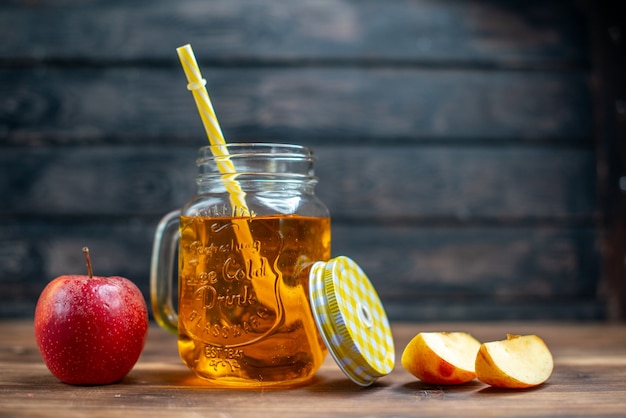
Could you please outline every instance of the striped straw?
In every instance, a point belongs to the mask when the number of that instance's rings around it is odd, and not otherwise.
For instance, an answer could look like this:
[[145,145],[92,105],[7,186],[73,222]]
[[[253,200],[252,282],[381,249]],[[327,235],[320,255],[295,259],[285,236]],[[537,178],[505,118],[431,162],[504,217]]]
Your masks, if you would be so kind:
[[[231,205],[233,209],[233,216],[246,217],[253,216],[245,201],[245,194],[236,180],[237,173],[225,146],[225,141],[206,89],[206,80],[202,77],[191,47],[188,43],[187,45],[177,48],[178,54],[189,84],[188,89],[192,92],[203,123],[210,142],[213,146],[211,148],[219,170],[222,175],[222,180],[229,194]],[[252,284],[258,302],[265,306],[275,306],[277,302],[273,286],[267,286],[263,280]],[[253,238],[247,220],[243,218],[232,219],[233,224],[239,226],[234,229],[238,243],[253,243]],[[260,254],[253,246],[243,245],[242,251],[244,258],[254,271],[263,265]]]
[[229,158],[228,150],[224,146],[226,143],[208,94],[206,87],[206,80],[203,78],[193,52],[191,45],[188,44],[176,49],[188,82],[187,87],[192,93],[207,135],[212,146],[211,150],[216,158],[216,162],[218,169],[222,175],[222,179],[226,188],[229,193],[231,204],[233,208],[233,213],[242,216],[249,216],[250,212],[245,201],[245,194],[238,183],[235,179],[237,175],[235,168],[232,162]]

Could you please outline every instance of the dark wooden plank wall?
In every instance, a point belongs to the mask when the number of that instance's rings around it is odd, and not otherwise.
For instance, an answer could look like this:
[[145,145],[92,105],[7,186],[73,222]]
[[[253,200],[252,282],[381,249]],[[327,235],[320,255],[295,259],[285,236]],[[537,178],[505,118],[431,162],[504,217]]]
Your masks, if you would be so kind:
[[147,296],[152,234],[160,216],[184,203],[194,193],[195,151],[207,142],[174,49],[191,42],[201,66],[227,141],[294,142],[313,146],[318,156],[319,193],[333,215],[333,253],[349,255],[360,263],[376,285],[392,319],[599,319],[607,317],[597,223],[598,211],[591,70],[589,7],[583,2],[556,1],[352,0],[304,0],[295,2],[239,0],[129,1],[70,0],[54,3],[11,0],[0,5],[0,317],[31,315],[38,293],[55,275],[85,270],[80,247],[90,245],[97,274],[124,275],[136,281]]
[[592,87],[595,112],[594,111],[599,201],[601,210],[598,223],[601,236],[602,275],[601,282],[607,298],[608,317],[626,320],[626,76],[626,2],[620,1],[594,3],[592,26],[592,37],[594,70],[592,74]]

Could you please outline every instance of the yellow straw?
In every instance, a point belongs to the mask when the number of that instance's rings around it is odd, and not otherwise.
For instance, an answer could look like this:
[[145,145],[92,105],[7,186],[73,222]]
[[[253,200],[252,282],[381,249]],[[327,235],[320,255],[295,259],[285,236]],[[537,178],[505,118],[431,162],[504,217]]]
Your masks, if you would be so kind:
[[240,187],[239,183],[235,180],[236,174],[234,166],[228,157],[228,151],[224,146],[226,143],[205,86],[206,82],[201,73],[190,44],[177,48],[177,52],[188,81],[187,87],[192,93],[207,135],[211,144],[213,153],[216,157],[216,162],[218,169],[222,175],[223,182],[229,194],[233,212],[233,215],[244,216],[250,216],[250,212],[245,201],[245,193]]
[[[246,217],[253,217],[245,201],[245,193],[236,180],[237,173],[230,159],[225,145],[225,141],[206,89],[206,80],[202,76],[193,53],[191,46],[188,44],[176,49],[189,84],[188,88],[193,94],[199,112],[211,145],[218,145],[211,148],[214,155],[225,186],[228,192],[233,210],[233,216]],[[283,313],[274,291],[274,287],[265,285],[265,281],[260,281],[258,286],[253,284],[257,299],[264,306],[271,307],[275,306],[277,317],[281,317]],[[251,245],[244,245],[242,250],[243,257],[249,264],[251,271],[258,271],[263,265],[261,254]],[[239,218],[231,221],[239,227],[234,230],[239,243],[254,243],[253,239],[247,220]]]

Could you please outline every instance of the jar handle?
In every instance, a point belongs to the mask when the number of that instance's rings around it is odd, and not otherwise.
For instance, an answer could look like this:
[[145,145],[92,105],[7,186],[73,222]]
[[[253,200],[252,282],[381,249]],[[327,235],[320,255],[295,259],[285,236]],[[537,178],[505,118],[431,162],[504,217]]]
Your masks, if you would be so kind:
[[152,308],[155,319],[160,326],[166,330],[176,334],[178,333],[178,315],[173,304],[173,290],[174,261],[179,238],[179,226],[180,210],[175,210],[164,216],[159,223],[156,229],[152,253],[150,281],[150,289]]

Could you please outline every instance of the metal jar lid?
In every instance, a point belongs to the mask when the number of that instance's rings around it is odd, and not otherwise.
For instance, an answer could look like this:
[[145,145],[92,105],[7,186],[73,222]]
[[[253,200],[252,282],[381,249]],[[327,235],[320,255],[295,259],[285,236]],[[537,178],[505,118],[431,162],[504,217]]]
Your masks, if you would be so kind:
[[394,366],[395,358],[394,344],[391,329],[383,306],[374,287],[360,267],[348,257],[340,256],[325,262],[316,262],[311,269],[309,282],[312,307],[316,324],[329,351],[339,366],[350,379],[361,386],[369,386],[377,379],[391,372]]

